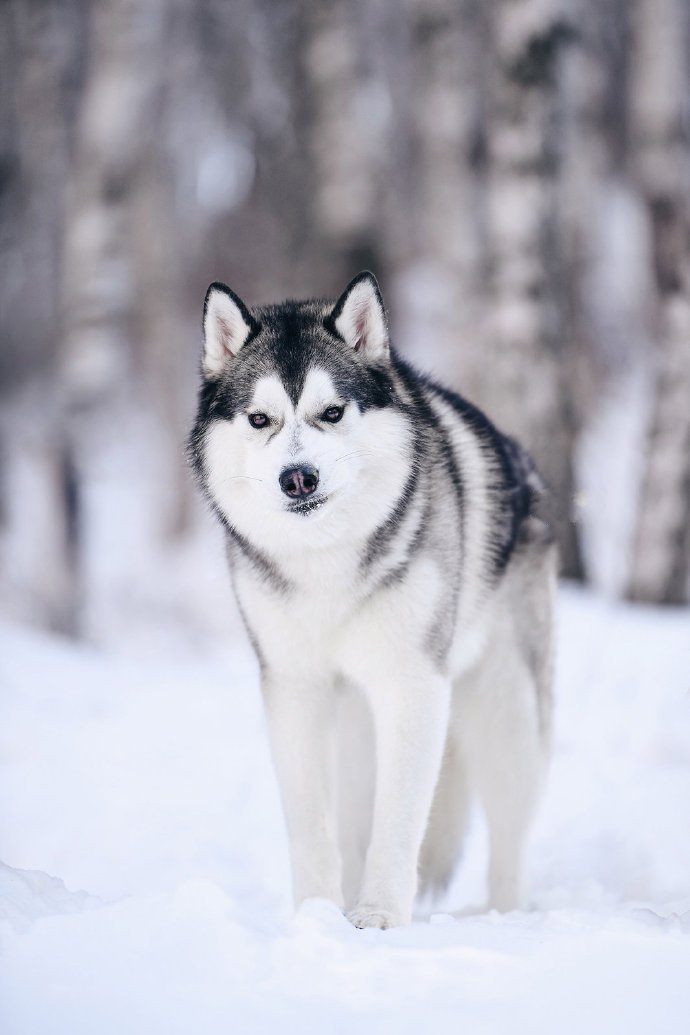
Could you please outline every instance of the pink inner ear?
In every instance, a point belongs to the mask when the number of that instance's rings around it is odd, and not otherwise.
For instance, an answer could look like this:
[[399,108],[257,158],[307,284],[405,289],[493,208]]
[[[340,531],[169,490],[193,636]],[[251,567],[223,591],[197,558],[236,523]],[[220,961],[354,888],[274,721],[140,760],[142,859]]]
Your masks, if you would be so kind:
[[356,320],[355,325],[356,340],[354,348],[357,352],[364,343],[365,337],[365,332],[367,320],[366,319],[366,314],[361,310]]
[[220,330],[222,344],[224,349],[232,355],[232,350],[230,347],[230,342],[232,334],[232,329],[228,322],[221,316],[217,317],[219,330]]

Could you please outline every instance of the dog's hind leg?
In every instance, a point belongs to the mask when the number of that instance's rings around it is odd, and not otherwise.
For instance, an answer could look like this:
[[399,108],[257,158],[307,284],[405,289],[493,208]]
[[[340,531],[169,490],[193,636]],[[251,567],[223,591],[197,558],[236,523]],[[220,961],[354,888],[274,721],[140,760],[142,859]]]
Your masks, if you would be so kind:
[[477,791],[488,822],[490,856],[488,880],[488,906],[504,912],[523,906],[523,859],[526,841],[546,766],[546,754],[540,733],[535,681],[533,676],[517,650],[505,650],[505,643],[502,650],[489,651],[470,678],[463,681],[462,721],[457,725],[473,786]]
[[446,744],[442,765],[420,854],[419,873],[419,893],[441,894],[447,887],[453,876],[460,857],[469,815],[470,799],[466,767],[461,754],[459,743],[451,728]]

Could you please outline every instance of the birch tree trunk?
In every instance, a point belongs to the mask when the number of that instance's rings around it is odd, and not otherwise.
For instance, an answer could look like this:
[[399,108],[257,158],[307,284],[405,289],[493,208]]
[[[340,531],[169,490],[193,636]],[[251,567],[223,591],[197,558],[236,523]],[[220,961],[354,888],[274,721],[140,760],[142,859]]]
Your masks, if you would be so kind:
[[635,0],[633,24],[634,56],[631,107],[636,169],[648,209],[652,232],[656,303],[652,319],[652,339],[655,343],[653,396],[628,592],[630,599],[672,604],[687,602],[690,574],[690,149],[687,102],[689,84],[689,11],[683,0]]
[[89,21],[89,7],[74,0],[44,0],[30,5],[13,0],[0,5],[0,251],[3,275],[0,279],[0,390],[4,419],[0,428],[0,498],[4,489],[9,497],[0,502],[0,526],[4,517],[10,541],[12,580],[5,590],[19,614],[56,631],[68,631],[72,626],[71,591],[75,541],[74,474],[60,435],[56,433],[59,409],[55,385],[64,224],[64,185],[72,157],[74,112],[82,90]]
[[492,95],[488,126],[489,156],[488,179],[488,290],[485,301],[487,315],[481,399],[501,426],[524,442],[534,456],[556,499],[562,571],[572,577],[583,577],[578,535],[572,512],[573,495],[572,449],[576,430],[574,408],[568,385],[569,350],[571,346],[566,315],[566,275],[560,217],[563,118],[560,76],[564,49],[575,36],[558,0],[495,0],[491,9],[493,18]]
[[388,236],[397,246],[389,252],[391,264],[396,272],[395,301],[402,348],[419,358],[423,366],[445,376],[451,375],[458,386],[470,396],[474,395],[474,356],[482,350],[478,332],[483,235],[483,202],[481,180],[485,170],[485,144],[482,106],[481,9],[476,0],[414,0],[409,6],[408,72],[410,79],[405,97],[409,144],[406,159],[406,192],[403,202],[389,208]]
[[335,0],[327,5],[314,0],[307,6],[307,39],[304,58],[306,91],[309,99],[307,119],[308,161],[314,190],[308,219],[313,221],[310,243],[316,263],[324,269],[327,292],[340,291],[340,284],[362,268],[383,268],[382,238],[382,200],[386,192],[389,163],[390,101],[384,81],[385,58],[373,43],[380,35],[380,19],[385,17],[385,5]]
[[132,246],[135,204],[144,148],[154,127],[158,64],[154,45],[161,30],[164,5],[147,4],[145,10],[133,0],[96,0],[93,6],[87,75],[77,120],[75,153],[67,193],[61,307],[59,382],[62,416],[59,427],[67,466],[73,472],[72,523],[74,543],[71,586],[65,610],[75,633],[82,623],[86,573],[84,564],[90,529],[90,516],[85,509],[88,487],[101,476],[102,466],[123,415],[133,368],[132,330],[137,312],[137,270]]

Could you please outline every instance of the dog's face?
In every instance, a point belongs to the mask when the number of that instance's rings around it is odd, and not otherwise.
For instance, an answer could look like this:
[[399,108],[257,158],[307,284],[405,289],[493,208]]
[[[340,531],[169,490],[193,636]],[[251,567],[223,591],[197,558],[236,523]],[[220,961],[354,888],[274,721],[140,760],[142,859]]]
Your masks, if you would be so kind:
[[317,302],[289,303],[250,311],[226,286],[213,284],[207,294],[204,313],[203,385],[199,415],[191,443],[208,495],[227,520],[247,532],[265,529],[273,517],[273,527],[309,533],[330,519],[335,530],[354,506],[368,500],[376,514],[375,496],[397,489],[402,474],[408,430],[394,391],[385,314],[374,276],[363,274],[353,280],[336,304]]

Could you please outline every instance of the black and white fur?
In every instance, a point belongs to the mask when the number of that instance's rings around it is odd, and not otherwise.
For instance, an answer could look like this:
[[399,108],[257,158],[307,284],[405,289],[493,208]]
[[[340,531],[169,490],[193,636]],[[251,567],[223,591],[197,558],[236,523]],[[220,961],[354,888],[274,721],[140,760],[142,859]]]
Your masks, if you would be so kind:
[[409,922],[416,891],[445,887],[459,858],[471,796],[477,795],[486,813],[490,837],[489,906],[508,911],[522,904],[522,850],[547,760],[550,724],[551,618],[556,562],[546,494],[529,456],[469,402],[412,369],[391,347],[379,286],[371,273],[355,277],[337,302],[306,301],[249,309],[223,284],[210,285],[204,308],[203,382],[189,449],[203,488],[225,530],[234,589],[259,662],[271,744],[287,821],[296,902],[310,896],[325,896],[346,909],[354,925],[384,928]]

